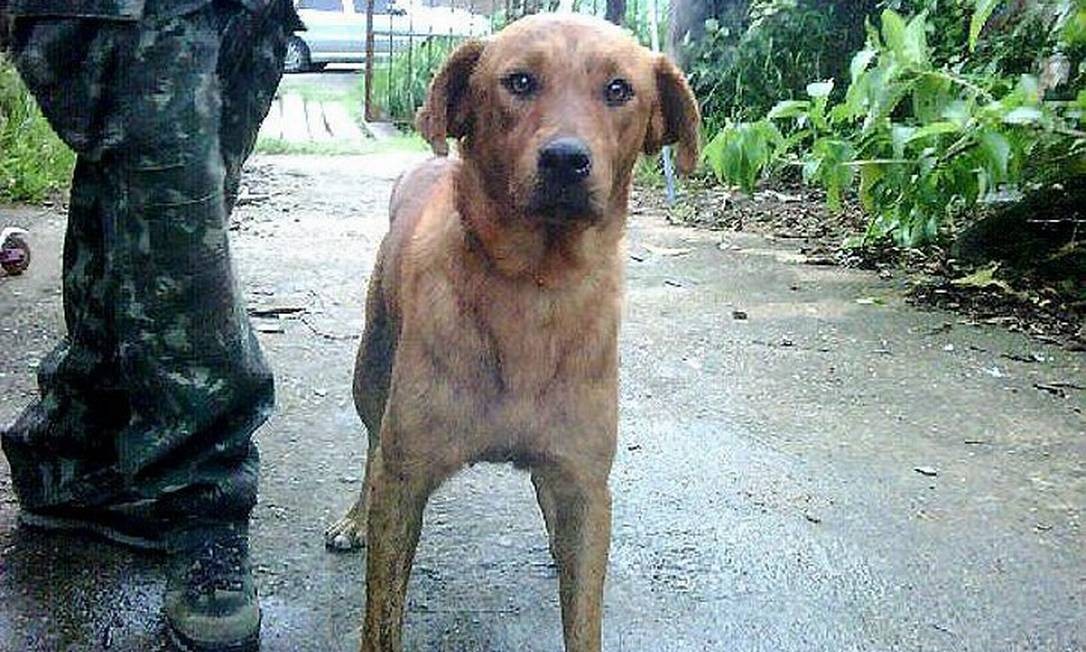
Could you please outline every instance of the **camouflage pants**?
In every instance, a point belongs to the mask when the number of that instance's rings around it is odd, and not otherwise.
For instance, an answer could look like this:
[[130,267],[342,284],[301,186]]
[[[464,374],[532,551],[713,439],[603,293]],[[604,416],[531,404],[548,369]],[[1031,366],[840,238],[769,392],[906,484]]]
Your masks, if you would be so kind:
[[40,398],[3,435],[2,442],[22,508],[31,511],[120,515],[162,532],[164,526],[195,525],[212,519],[246,519],[256,499],[259,457],[251,436],[273,409],[273,381],[238,295],[227,240],[228,222],[241,170],[280,80],[285,43],[296,20],[288,0],[261,17],[232,4],[215,2],[189,14],[127,23],[73,18],[16,19],[12,47],[16,64],[55,129],[79,154],[73,182],[64,254],[64,313],[68,333],[39,369]]

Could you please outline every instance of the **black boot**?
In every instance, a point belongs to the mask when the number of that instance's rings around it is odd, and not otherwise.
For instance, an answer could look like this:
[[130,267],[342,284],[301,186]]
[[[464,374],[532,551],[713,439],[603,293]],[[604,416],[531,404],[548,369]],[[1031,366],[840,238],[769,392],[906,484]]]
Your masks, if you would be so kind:
[[164,608],[171,638],[177,647],[187,652],[235,652],[255,650],[259,647],[260,610],[249,558],[248,529],[246,522],[190,530],[185,533],[179,551],[170,558]]

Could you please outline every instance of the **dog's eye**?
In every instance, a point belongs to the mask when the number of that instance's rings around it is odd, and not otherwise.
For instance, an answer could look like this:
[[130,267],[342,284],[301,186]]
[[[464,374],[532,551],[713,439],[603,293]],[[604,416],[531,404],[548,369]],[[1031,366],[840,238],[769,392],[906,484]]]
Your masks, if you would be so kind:
[[633,90],[629,82],[624,79],[617,78],[610,81],[607,85],[605,91],[605,97],[608,104],[614,106],[623,104],[630,100],[634,94]]
[[514,72],[505,76],[502,80],[503,85],[514,95],[521,97],[525,97],[534,93],[538,87],[538,82],[536,78],[529,73],[523,72]]

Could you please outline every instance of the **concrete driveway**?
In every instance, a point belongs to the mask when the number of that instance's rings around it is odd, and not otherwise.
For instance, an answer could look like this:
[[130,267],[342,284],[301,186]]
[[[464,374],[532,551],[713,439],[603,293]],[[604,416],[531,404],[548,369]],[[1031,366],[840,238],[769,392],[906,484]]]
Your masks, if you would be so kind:
[[[746,235],[710,233],[669,226],[659,214],[639,212],[631,217],[627,314],[622,335],[621,439],[613,477],[614,529],[606,598],[605,649],[614,651],[1003,650],[1081,651],[1086,648],[1086,550],[1081,522],[1086,499],[1086,401],[1084,357],[990,327],[966,324],[954,314],[917,311],[903,304],[900,281],[853,270],[804,266],[782,245]],[[234,254],[252,308],[289,309],[285,317],[256,321],[278,381],[278,413],[259,433],[263,464],[262,492],[253,530],[254,558],[264,611],[264,650],[352,651],[357,645],[363,590],[363,555],[326,553],[320,532],[351,503],[360,483],[365,438],[349,397],[350,377],[367,276],[387,220],[386,203],[392,179],[415,155],[261,158],[249,165],[247,203],[238,209]],[[480,465],[447,482],[430,505],[409,593],[406,644],[412,650],[559,650],[561,646],[556,580],[529,480],[509,467]],[[159,616],[162,580],[158,559],[76,537],[47,535],[18,528],[6,464],[0,461],[0,650],[165,650]],[[0,423],[9,423],[34,396],[33,367],[62,330],[58,275],[63,216],[47,209],[0,209],[0,222],[30,225],[36,258],[27,276],[0,280]]]

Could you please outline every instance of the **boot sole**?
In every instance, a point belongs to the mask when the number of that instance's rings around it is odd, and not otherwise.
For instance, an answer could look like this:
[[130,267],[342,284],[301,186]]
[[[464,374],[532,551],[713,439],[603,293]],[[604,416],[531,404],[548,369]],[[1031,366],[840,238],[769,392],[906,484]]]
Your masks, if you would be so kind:
[[104,524],[77,519],[37,514],[25,511],[20,511],[18,518],[19,523],[30,528],[53,532],[83,532],[93,534],[115,543],[140,550],[151,551],[166,551],[166,542],[130,534]]
[[257,634],[250,638],[230,644],[212,644],[200,643],[189,638],[179,632],[167,620],[167,629],[170,640],[174,647],[182,652],[255,652],[260,648],[259,623]]

